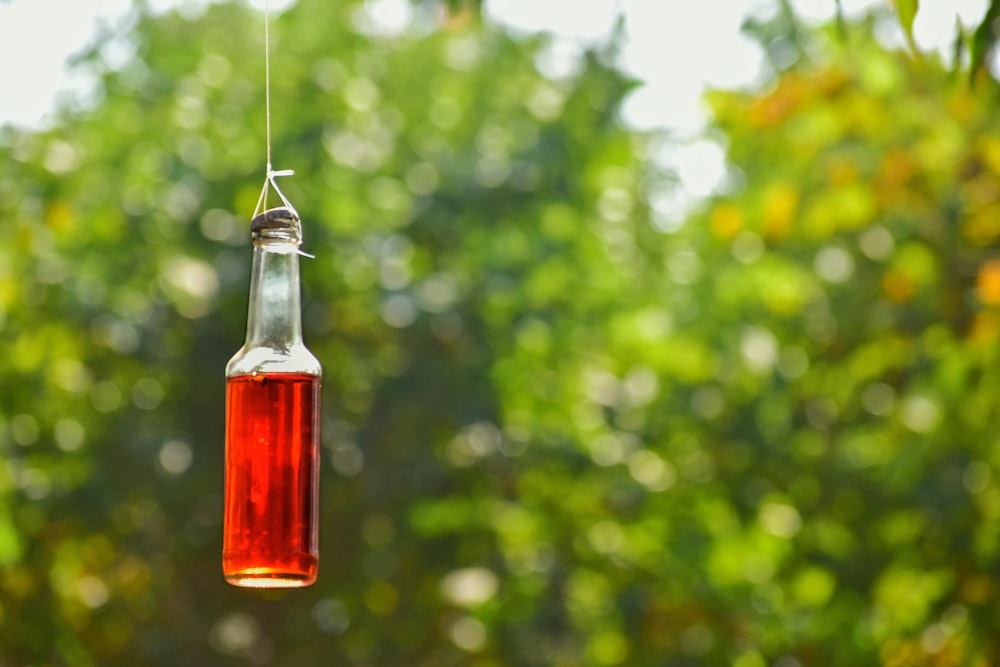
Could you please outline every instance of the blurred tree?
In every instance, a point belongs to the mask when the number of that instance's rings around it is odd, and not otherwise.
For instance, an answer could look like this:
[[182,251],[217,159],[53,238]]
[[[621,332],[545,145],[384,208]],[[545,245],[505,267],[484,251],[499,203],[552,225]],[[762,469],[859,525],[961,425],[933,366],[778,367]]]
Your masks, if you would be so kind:
[[[773,84],[755,91],[712,93],[713,135],[724,139],[732,167],[729,185],[674,232],[659,225],[649,206],[675,185],[648,162],[659,140],[623,129],[616,111],[633,84],[612,66],[615,46],[586,55],[573,75],[550,81],[535,70],[545,38],[516,39],[478,21],[438,23],[425,5],[403,33],[381,27],[360,2],[301,0],[273,23],[275,167],[298,170],[281,185],[303,215],[307,249],[318,257],[303,264],[306,341],[325,364],[321,580],[307,591],[258,593],[227,587],[219,571],[224,363],[243,339],[249,257],[247,220],[263,178],[262,22],[240,4],[214,4],[202,13],[136,14],[135,29],[80,59],[102,79],[93,106],[67,107],[51,131],[0,133],[0,325],[8,341],[0,372],[0,663],[14,665],[244,665],[474,666],[994,664],[1000,504],[996,456],[1000,266],[994,255],[1000,228],[1000,123],[991,114],[994,91],[954,86],[938,65],[883,50],[867,23],[840,33],[798,34],[802,54]],[[120,70],[104,64],[122,46],[137,54]]]
[[[971,32],[967,31],[956,14],[952,64],[956,72],[967,66],[971,82],[994,82],[996,72],[991,70],[991,64],[996,61],[996,46],[1000,31],[1000,0],[989,0],[980,21]],[[919,53],[919,48],[914,36],[914,24],[919,11],[919,0],[891,0],[897,19],[912,52]],[[838,15],[840,14],[841,2],[837,0]]]
[[[731,524],[735,543],[751,547],[761,531],[780,544],[755,572],[729,548],[709,554],[719,577],[733,577],[734,588],[757,602],[747,621],[763,655],[774,658],[786,650],[803,664],[987,664],[996,663],[1000,648],[991,629],[995,613],[996,530],[992,513],[997,374],[995,292],[997,227],[998,127],[990,112],[994,90],[974,91],[953,83],[933,64],[908,61],[875,45],[870,24],[850,31],[849,60],[799,65],[763,94],[716,93],[709,98],[737,174],[732,192],[713,201],[683,233],[705,270],[689,283],[697,302],[716,304],[733,323],[722,327],[717,314],[695,320],[687,333],[717,340],[712,349],[732,351],[717,358],[715,402],[700,412],[715,424],[714,453],[743,440],[738,455],[717,461],[718,467],[741,459],[741,481],[729,484],[730,513],[748,522]],[[829,32],[813,46],[829,45],[842,39]]]
[[[578,317],[598,317],[625,284],[599,238],[598,207],[610,182],[627,202],[638,201],[642,140],[617,125],[616,108],[631,84],[609,65],[611,54],[592,53],[567,80],[547,81],[533,66],[545,40],[520,41],[474,23],[444,25],[418,8],[411,31],[388,33],[360,3],[303,0],[273,22],[274,145],[276,166],[299,171],[283,186],[304,215],[307,245],[319,258],[304,267],[307,337],[325,364],[325,455],[321,585],[295,595],[259,595],[225,587],[218,574],[222,454],[222,367],[242,339],[248,266],[247,223],[263,174],[262,17],[234,3],[152,17],[140,10],[133,33],[101,42],[77,64],[101,75],[96,105],[66,108],[52,131],[3,130],[0,216],[8,242],[0,250],[0,293],[9,353],[3,359],[3,500],[0,523],[1,606],[0,661],[13,664],[313,664],[321,654],[332,664],[465,664],[482,655],[508,661],[547,661],[550,654],[578,655],[585,639],[566,621],[558,588],[564,569],[519,526],[518,482],[527,431],[501,431],[503,364],[515,336],[537,347],[582,273],[599,273],[600,296],[579,295]],[[137,56],[117,71],[103,63],[116,50],[133,49]],[[654,238],[639,220],[618,225]],[[512,576],[506,551],[520,554]]]

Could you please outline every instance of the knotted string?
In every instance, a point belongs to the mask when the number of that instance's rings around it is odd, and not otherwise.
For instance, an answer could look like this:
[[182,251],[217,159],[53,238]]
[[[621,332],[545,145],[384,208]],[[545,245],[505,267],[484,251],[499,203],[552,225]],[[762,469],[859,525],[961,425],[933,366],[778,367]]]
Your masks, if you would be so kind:
[[[297,211],[280,189],[275,179],[278,177],[294,175],[294,170],[274,170],[272,166],[271,115],[270,56],[270,22],[269,1],[265,0],[265,115],[266,137],[266,172],[263,186],[251,219],[255,217],[266,210],[269,190],[272,186],[286,207],[300,220],[300,216]],[[313,258],[313,255],[297,250],[298,254],[308,257]]]
[[269,1],[265,0],[264,8],[265,12],[265,112],[266,152],[266,167],[265,180],[256,206],[252,217],[255,217],[267,207],[267,199],[269,188],[273,186],[284,204],[292,211],[298,214],[277,185],[275,178],[280,176],[293,175],[295,171],[289,170],[274,171],[272,165],[271,114],[270,89],[270,20]]

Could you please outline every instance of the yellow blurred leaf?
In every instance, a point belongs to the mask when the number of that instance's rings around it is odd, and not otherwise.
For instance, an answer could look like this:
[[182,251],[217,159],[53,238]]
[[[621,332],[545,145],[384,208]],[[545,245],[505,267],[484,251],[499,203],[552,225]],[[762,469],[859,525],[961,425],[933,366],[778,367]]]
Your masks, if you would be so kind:
[[913,280],[905,273],[897,269],[891,269],[882,277],[882,291],[890,301],[897,303],[903,303],[909,300],[914,295],[915,287]]
[[45,216],[45,224],[58,233],[64,233],[72,230],[76,221],[76,217],[74,212],[70,205],[62,201],[56,201],[51,204],[46,211]]
[[798,208],[799,196],[799,191],[792,183],[780,182],[770,186],[764,195],[762,210],[762,230],[765,237],[772,240],[778,240],[787,236],[791,229],[793,218]]
[[1000,259],[993,259],[987,261],[981,266],[977,277],[976,290],[977,297],[983,304],[991,306],[1000,306]]
[[715,207],[712,212],[710,222],[712,232],[719,238],[723,240],[728,240],[735,236],[743,227],[744,217],[740,208],[733,204],[729,203],[722,203]]
[[971,342],[978,344],[993,344],[1000,336],[1000,316],[994,311],[984,311],[976,314],[972,322],[969,333],[969,338]]

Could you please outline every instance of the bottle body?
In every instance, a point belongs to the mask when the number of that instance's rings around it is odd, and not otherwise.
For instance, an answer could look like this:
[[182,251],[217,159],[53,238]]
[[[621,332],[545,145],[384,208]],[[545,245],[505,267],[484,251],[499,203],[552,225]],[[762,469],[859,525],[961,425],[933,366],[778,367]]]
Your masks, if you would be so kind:
[[297,238],[271,234],[272,228],[258,235],[255,217],[254,250],[246,342],[226,366],[226,460],[222,567],[227,582],[240,586],[269,588],[306,586],[314,582],[318,571],[318,506],[321,366],[302,341],[297,246]]
[[223,567],[227,580],[235,585],[259,587],[284,587],[309,585],[315,581],[318,568],[319,376],[299,373],[257,373],[227,378],[225,517]]

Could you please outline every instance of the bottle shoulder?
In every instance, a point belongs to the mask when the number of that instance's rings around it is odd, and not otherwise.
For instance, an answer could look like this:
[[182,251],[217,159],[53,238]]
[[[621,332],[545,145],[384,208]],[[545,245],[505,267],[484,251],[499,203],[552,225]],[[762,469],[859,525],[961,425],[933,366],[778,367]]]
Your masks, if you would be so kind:
[[300,373],[322,376],[322,368],[318,359],[301,343],[286,347],[252,344],[245,344],[227,363],[225,375],[229,377],[254,373]]

